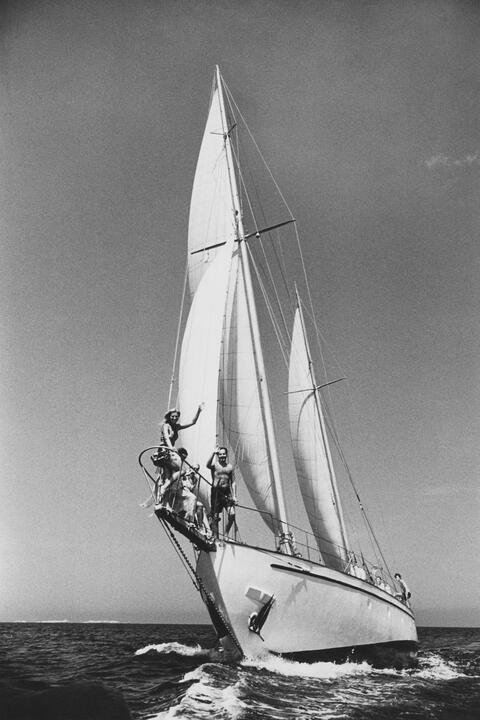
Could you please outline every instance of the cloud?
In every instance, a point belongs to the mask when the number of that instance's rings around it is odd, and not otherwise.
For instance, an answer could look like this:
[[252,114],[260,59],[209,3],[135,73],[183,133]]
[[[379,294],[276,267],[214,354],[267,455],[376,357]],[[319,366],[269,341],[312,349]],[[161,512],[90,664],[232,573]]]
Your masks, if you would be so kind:
[[468,154],[462,158],[454,159],[447,156],[441,153],[432,157],[425,161],[425,163],[429,169],[439,166],[448,167],[457,167],[470,166],[474,164],[480,164],[480,154],[478,151],[473,154]]

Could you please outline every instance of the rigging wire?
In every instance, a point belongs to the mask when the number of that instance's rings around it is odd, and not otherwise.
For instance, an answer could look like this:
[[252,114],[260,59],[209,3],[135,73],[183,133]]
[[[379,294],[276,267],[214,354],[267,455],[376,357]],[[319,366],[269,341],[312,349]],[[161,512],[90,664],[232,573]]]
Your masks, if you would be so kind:
[[[227,94],[228,101],[233,113],[233,107],[235,107],[256,150],[286,209],[292,220],[294,220],[293,214],[275,178],[262,153],[246,121],[238,107],[226,83],[222,78],[223,83]],[[291,301],[291,292],[286,279],[286,267],[283,258],[279,258],[274,242],[272,244],[273,248],[280,272],[289,301]],[[258,224],[256,221],[255,216],[245,184],[243,173],[240,173],[241,182],[248,199],[250,209],[256,230],[258,230]],[[260,208],[262,216],[266,221],[266,216],[261,203],[254,178],[252,176],[251,180]],[[281,306],[279,303],[280,312],[283,313]],[[239,162],[237,159],[237,164],[240,172]],[[281,249],[281,242],[279,244]]]
[[[326,419],[328,419],[328,428],[355,495],[371,539],[374,552],[378,551],[386,569],[391,574],[377,539],[362,503],[351,472],[340,444],[332,412],[327,408]],[[301,245],[298,229],[295,222],[295,235],[311,314],[307,311],[313,324],[317,343],[325,377],[327,374],[322,342],[328,346],[320,331],[315,316],[313,300],[307,273],[305,260]],[[293,220],[293,214],[258,145],[233,97],[229,88],[222,77],[223,82],[232,112],[235,108],[244,125],[249,136],[261,160],[288,212]],[[258,267],[254,259],[250,248],[247,243],[248,249],[265,302],[283,357],[286,362],[286,346],[277,320],[274,314],[272,305]],[[268,271],[268,276],[272,284],[287,338],[289,338],[288,330],[271,269],[262,241],[260,242]],[[282,246],[279,242],[281,259],[278,255],[274,244],[274,254],[290,301],[291,297],[283,269],[285,265]],[[236,160],[241,183],[245,193],[251,214],[257,230],[258,226],[240,167],[237,153]],[[332,350],[331,351],[334,359],[339,368],[341,367]]]
[[[334,440],[336,447],[360,508],[362,517],[366,525],[369,535],[373,537],[375,545],[372,545],[375,554],[379,553],[382,560],[388,569],[381,547],[376,537],[365,509],[360,499],[352,474],[345,456],[340,444],[338,433],[333,415],[331,409],[324,404],[326,412],[326,417],[328,414],[329,429],[331,436]],[[311,316],[307,309],[305,308],[307,314],[315,326],[319,337],[322,341],[328,348],[328,344],[315,322],[315,318]],[[340,371],[343,372],[342,368],[335,355],[331,347],[329,348],[333,358]],[[331,397],[330,390],[328,390],[329,397]]]
[[175,371],[177,364],[178,350],[183,313],[188,273],[188,258],[185,268],[182,296],[179,318],[177,328],[177,332],[175,344],[174,353],[172,372],[170,383],[168,399],[167,408],[171,408],[171,400],[175,379]]
[[[266,253],[262,237],[259,235],[258,239],[265,261],[265,262],[278,309],[280,315],[287,335],[288,337],[288,328],[278,291],[273,275],[272,269]],[[237,156],[233,153],[239,175],[240,184],[247,201],[250,212],[256,232],[258,232],[259,227],[251,200],[250,194],[247,189],[244,176]],[[289,293],[286,277],[277,254],[274,239],[271,243],[275,257],[279,266],[280,273],[286,289]],[[252,183],[256,193],[258,203],[260,207],[260,211],[265,225],[267,222],[266,215],[263,209],[253,178]]]
[[235,108],[245,127],[251,140],[269,175],[278,193],[290,215],[291,219],[295,219],[289,206],[264,157],[253,135],[250,130],[248,125],[233,97],[228,86],[222,76],[223,84],[230,102]]
[[288,354],[287,343],[283,337],[282,332],[273,310],[270,299],[267,292],[255,259],[248,244],[247,243],[246,247],[257,278],[258,283],[262,293],[268,313],[270,319],[280,348],[285,365],[288,367]]
[[391,572],[383,554],[375,533],[368,517],[353,479],[347,460],[339,443],[339,439],[333,426],[330,430],[334,439],[338,452],[346,471],[347,476],[350,482],[369,531],[378,551],[380,557],[384,565],[384,566],[391,577]]
[[[284,360],[288,366],[286,346],[281,334],[278,322],[274,314],[270,299],[251,250],[247,245],[248,249],[267,308]],[[235,102],[227,85],[226,89],[230,103],[236,107],[237,111],[243,122],[252,142],[284,204],[292,219],[293,215],[272,173],[241,112]],[[286,335],[290,340],[290,335],[280,301],[270,265],[265,250],[262,240],[261,246],[268,273],[279,309]],[[302,266],[303,273],[311,310],[314,317],[313,302],[299,236],[298,229],[295,224],[295,234]],[[283,269],[284,261],[278,255],[274,244],[275,257],[290,301],[291,297]],[[251,203],[242,173],[240,173],[240,178],[246,194],[252,216],[258,229]],[[327,376],[325,361],[322,345],[318,343],[325,377]],[[318,339],[318,326],[314,319],[314,325]]]

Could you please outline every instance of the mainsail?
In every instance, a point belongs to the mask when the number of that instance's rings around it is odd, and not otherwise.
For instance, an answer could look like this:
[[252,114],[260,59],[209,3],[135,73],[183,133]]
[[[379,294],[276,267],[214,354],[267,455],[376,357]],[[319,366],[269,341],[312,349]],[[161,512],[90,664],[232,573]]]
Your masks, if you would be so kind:
[[[205,468],[205,464],[217,441],[217,402],[220,355],[231,258],[232,242],[220,249],[213,261],[208,266],[208,270],[201,280],[192,302],[182,341],[179,372],[179,405],[182,412],[182,418],[188,422],[194,414],[201,401],[206,405],[196,424],[180,434],[180,444],[187,446],[190,462],[200,464],[202,474],[209,478],[209,473]],[[209,506],[209,498],[208,485],[202,481],[200,495],[203,502]]]
[[250,313],[247,301],[244,270],[239,251],[232,260],[230,287],[226,318],[224,339],[221,356],[219,407],[219,415],[229,447],[233,451],[236,463],[236,473],[240,473],[253,501],[269,528],[277,534],[283,530],[278,520],[283,515],[275,483],[262,403],[260,384],[265,382],[258,368],[252,334]]
[[346,541],[341,509],[336,487],[334,472],[327,439],[325,424],[318,394],[300,306],[299,304],[295,314],[289,367],[288,400],[290,428],[295,465],[299,484],[308,517],[320,551],[327,566],[339,569],[344,569],[346,555],[345,551]]
[[[205,463],[216,443],[227,444],[234,455],[233,460],[244,479],[254,502],[270,529],[279,534],[286,519],[273,428],[246,248],[230,136],[230,122],[225,109],[221,78],[217,69],[209,112],[196,170],[191,202],[189,228],[189,284],[193,299],[182,343],[179,376],[179,402],[183,417],[189,418],[194,412],[199,401],[205,402],[205,408],[196,425],[188,429],[185,441],[192,462]],[[208,488],[204,485],[201,491],[202,500],[208,504]]]
[[[192,303],[184,332],[179,363],[179,404],[183,419],[189,420],[195,412],[199,402],[203,402],[205,407],[196,424],[180,435],[180,443],[186,445],[191,463],[199,463],[202,475],[209,477],[205,464],[218,440],[217,429],[218,378],[221,346],[233,243],[236,233],[235,216],[229,177],[230,159],[226,141],[226,122],[222,90],[217,72],[212,92],[208,116],[197,163],[191,198],[188,234],[188,276]],[[199,494],[203,502],[209,507],[209,486],[202,481]]]
[[221,244],[234,238],[236,234],[235,219],[229,176],[228,159],[224,135],[229,131],[225,126],[226,122],[221,85],[216,78],[212,94],[209,112],[197,163],[191,199],[188,234],[188,261],[189,283],[191,295],[195,292],[203,275],[215,257]]

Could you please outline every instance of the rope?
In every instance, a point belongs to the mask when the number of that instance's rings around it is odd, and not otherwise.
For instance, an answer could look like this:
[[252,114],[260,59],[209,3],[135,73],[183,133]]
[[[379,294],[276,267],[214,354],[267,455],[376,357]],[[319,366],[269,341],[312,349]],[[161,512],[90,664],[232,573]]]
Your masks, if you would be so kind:
[[229,88],[222,77],[223,84],[232,107],[235,107],[236,110],[243,123],[252,142],[257,152],[277,191],[292,219],[294,218],[293,214],[286,200],[261,151],[242,114],[231,93]]
[[173,364],[172,369],[172,373],[170,383],[167,408],[171,408],[171,399],[173,388],[175,381],[175,370],[177,363],[177,359],[179,342],[182,320],[184,304],[186,292],[186,288],[188,273],[188,260],[185,269],[181,304],[175,344]]

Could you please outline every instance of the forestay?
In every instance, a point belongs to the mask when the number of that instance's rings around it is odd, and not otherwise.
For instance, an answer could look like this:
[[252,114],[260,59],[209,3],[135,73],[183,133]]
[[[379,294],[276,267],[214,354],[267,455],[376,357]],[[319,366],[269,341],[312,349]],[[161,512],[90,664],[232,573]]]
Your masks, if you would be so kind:
[[295,465],[299,484],[309,521],[326,565],[338,569],[343,569],[346,555],[344,547],[346,543],[339,502],[335,488],[335,482],[323,415],[315,384],[310,355],[304,330],[300,307],[297,308],[294,321],[289,368],[288,397],[290,428]]

